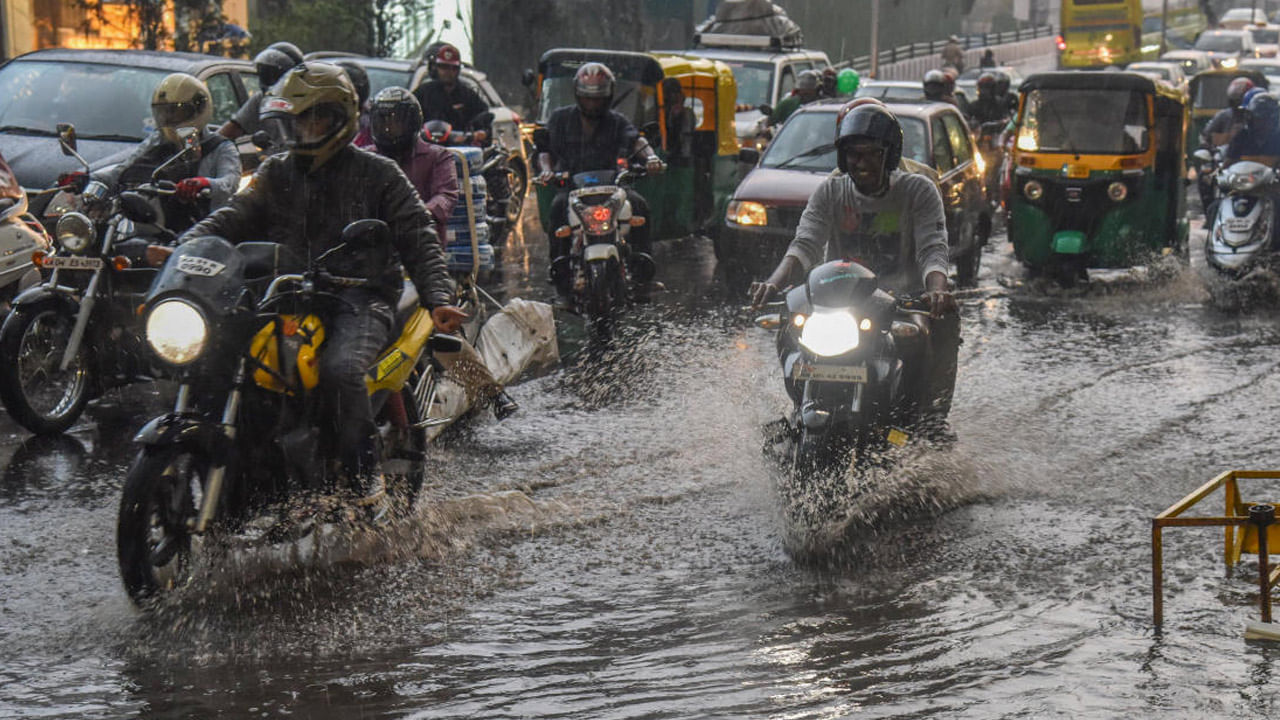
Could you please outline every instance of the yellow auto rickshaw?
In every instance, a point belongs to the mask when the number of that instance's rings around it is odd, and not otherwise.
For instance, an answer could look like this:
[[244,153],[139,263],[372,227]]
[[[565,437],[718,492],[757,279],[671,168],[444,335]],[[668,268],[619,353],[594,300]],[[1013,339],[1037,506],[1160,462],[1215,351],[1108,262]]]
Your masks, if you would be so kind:
[[[535,124],[541,128],[555,109],[574,103],[573,78],[579,66],[588,62],[602,62],[615,74],[616,84],[612,109],[628,117],[669,165],[666,173],[641,178],[634,187],[649,203],[653,239],[682,237],[694,232],[711,232],[717,227],[742,173],[734,122],[736,86],[731,69],[722,62],[674,53],[644,53],[589,49],[552,49],[540,57],[534,88],[537,104]],[[664,79],[674,78],[681,88],[685,107],[691,110],[694,118],[691,153],[678,157],[672,143],[674,132],[665,121],[669,101],[663,87]],[[544,187],[538,189],[539,210],[544,229],[548,229],[549,207],[556,190]]]

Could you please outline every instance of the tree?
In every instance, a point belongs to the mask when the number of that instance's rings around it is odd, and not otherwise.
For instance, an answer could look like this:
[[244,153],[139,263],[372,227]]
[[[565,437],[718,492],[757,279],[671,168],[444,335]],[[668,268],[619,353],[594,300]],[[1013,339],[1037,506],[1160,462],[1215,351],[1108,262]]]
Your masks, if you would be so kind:
[[251,47],[256,50],[278,40],[287,40],[308,51],[319,50],[343,51],[373,56],[389,56],[406,33],[421,17],[430,17],[435,0],[260,0],[257,13],[250,21],[254,39]]
[[[222,0],[116,0],[112,5],[125,7],[131,24],[137,28],[138,45],[147,50],[165,49],[170,40],[175,40],[177,48],[181,50],[194,49],[190,39],[194,36],[191,27],[197,32],[212,24],[220,25],[226,20],[222,14]],[[76,5],[86,11],[85,32],[89,32],[91,20],[96,20],[99,25],[107,25],[111,22],[106,12],[106,0],[76,0]],[[177,20],[177,38],[173,37],[166,23],[166,13],[171,3]]]

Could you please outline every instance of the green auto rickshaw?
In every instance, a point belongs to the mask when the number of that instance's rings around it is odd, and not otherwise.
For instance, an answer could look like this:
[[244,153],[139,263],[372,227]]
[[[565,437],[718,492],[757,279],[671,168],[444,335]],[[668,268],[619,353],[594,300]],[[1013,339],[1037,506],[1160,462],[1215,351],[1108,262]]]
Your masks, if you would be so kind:
[[1054,72],[1029,76],[1021,86],[1011,161],[1008,231],[1017,258],[1033,273],[1045,272],[1068,285],[1084,275],[1088,267],[1126,267],[1146,262],[1153,256],[1171,253],[1187,258],[1188,227],[1185,215],[1185,158],[1182,148],[1189,121],[1185,95],[1144,75],[1121,72]]
[[[535,91],[537,99],[536,125],[541,128],[556,108],[574,103],[573,78],[579,66],[587,62],[600,62],[609,67],[617,79],[612,108],[630,119],[662,157],[669,160],[668,129],[663,121],[667,103],[662,80],[673,77],[680,83],[685,105],[693,111],[694,123],[691,157],[671,162],[665,173],[641,178],[634,187],[649,203],[652,239],[681,237],[697,232],[714,232],[742,173],[734,124],[736,85],[731,69],[722,62],[674,53],[643,53],[588,49],[554,49],[544,53],[539,62]],[[538,187],[539,216],[548,232],[550,202],[555,194],[554,188]]]

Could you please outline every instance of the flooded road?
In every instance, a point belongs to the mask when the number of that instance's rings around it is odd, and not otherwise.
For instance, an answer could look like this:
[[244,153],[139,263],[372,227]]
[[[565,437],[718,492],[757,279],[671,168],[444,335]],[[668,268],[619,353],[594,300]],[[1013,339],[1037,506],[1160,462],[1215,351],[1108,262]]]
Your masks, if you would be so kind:
[[[825,564],[798,564],[784,550],[772,468],[761,452],[761,427],[787,408],[769,333],[753,327],[718,281],[708,240],[664,242],[659,260],[668,291],[630,317],[612,352],[575,353],[580,330],[565,320],[562,367],[511,388],[523,410],[502,424],[483,414],[445,436],[431,452],[430,503],[410,556],[283,570],[265,562],[232,571],[149,619],[133,611],[116,575],[114,517],[134,430],[163,400],[110,394],[64,439],[30,440],[5,417],[0,423],[0,717],[83,718],[303,717],[308,718],[699,718],[1260,716],[1278,710],[1273,671],[1280,649],[1242,641],[1243,624],[1258,617],[1251,562],[1229,577],[1221,570],[1220,530],[1181,530],[1166,534],[1166,627],[1160,635],[1151,626],[1149,518],[1221,470],[1274,466],[1274,419],[1280,416],[1280,325],[1271,309],[1231,315],[1213,309],[1194,270],[1163,284],[1097,283],[1066,293],[1026,282],[1003,241],[986,253],[979,290],[963,297],[964,343],[952,420],[960,442],[911,460],[874,493],[887,503],[874,526],[858,525]],[[535,240],[510,249],[504,293],[546,297],[544,246]]]

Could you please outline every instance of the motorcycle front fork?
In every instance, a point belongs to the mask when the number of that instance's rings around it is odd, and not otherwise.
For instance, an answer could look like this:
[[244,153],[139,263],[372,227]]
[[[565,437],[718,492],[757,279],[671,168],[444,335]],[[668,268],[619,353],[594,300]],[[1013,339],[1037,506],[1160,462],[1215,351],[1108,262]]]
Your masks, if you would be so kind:
[[[201,505],[194,529],[195,533],[204,533],[216,514],[221,497],[228,464],[224,461],[211,467],[208,474]],[[242,357],[238,363],[233,383],[224,405],[220,422],[220,427],[228,447],[232,446],[236,438],[236,424],[242,396],[241,388],[245,378],[245,361]],[[190,410],[190,385],[185,384],[180,387],[175,407],[175,414],[181,416]]]

